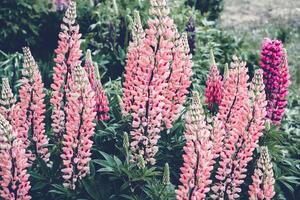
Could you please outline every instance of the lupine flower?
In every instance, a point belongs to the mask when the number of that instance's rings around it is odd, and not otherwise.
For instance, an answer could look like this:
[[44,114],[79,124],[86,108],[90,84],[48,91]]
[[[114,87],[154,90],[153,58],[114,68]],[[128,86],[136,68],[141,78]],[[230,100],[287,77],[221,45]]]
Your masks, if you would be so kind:
[[210,177],[214,162],[212,161],[215,157],[212,150],[213,146],[211,139],[210,131],[211,127],[208,125],[206,123],[201,103],[199,97],[196,95],[194,95],[192,104],[190,110],[186,114],[186,125],[185,137],[187,142],[184,148],[184,153],[183,157],[184,163],[182,168],[181,166],[181,171],[180,180],[181,184],[176,192],[178,200],[201,199],[205,199],[206,193],[210,190],[209,187],[212,181]]
[[96,114],[95,109],[95,104],[94,93],[91,87],[85,71],[82,67],[78,66],[75,70],[73,74],[74,80],[70,86],[70,94],[68,97],[68,106],[66,110],[67,115],[66,132],[63,136],[63,150],[61,157],[63,160],[63,168],[62,170],[64,181],[65,179],[64,186],[75,190],[77,180],[82,178],[86,176],[89,172],[89,164],[91,153],[91,149],[93,142],[91,139],[94,133],[95,125],[94,121]]
[[246,130],[240,139],[241,142],[236,155],[233,159],[233,169],[232,176],[228,180],[230,179],[232,183],[228,188],[229,191],[236,196],[240,191],[240,185],[243,183],[246,176],[247,167],[248,163],[252,160],[253,156],[253,152],[258,145],[259,138],[263,135],[263,130],[265,126],[266,112],[266,106],[267,104],[263,81],[263,71],[258,69],[255,73],[254,77],[250,86],[250,90],[249,94],[250,100],[250,111],[248,114],[248,123],[246,127]]
[[218,68],[215,62],[214,56],[212,50],[211,53],[211,65],[210,70],[207,81],[206,80],[205,99],[205,103],[208,104],[208,108],[212,111],[214,112],[217,110],[213,107],[221,105],[220,104],[222,99],[222,86],[223,88],[222,76],[221,76]]
[[173,20],[168,17],[169,9],[165,0],[151,0],[150,14],[154,17],[148,20],[148,24],[149,28],[144,32],[141,26],[140,20],[136,14],[133,30],[133,40],[130,44],[128,54],[125,76],[125,81],[123,85],[123,102],[122,104],[123,114],[130,114],[133,118],[131,136],[131,150],[133,155],[132,160],[137,161],[137,155],[143,155],[146,163],[155,164],[154,157],[158,150],[157,142],[160,137],[159,134],[162,129],[172,127],[172,122],[177,118],[188,92],[187,88],[190,86],[190,80],[192,63],[186,35],[180,37]]
[[16,102],[16,100],[12,92],[11,87],[10,87],[8,78],[2,78],[2,86],[0,100],[0,114],[4,116],[9,122],[11,122],[12,114],[12,109],[14,105]]
[[260,158],[258,159],[256,168],[252,177],[252,179],[253,183],[249,186],[249,199],[254,200],[270,200],[274,197],[275,193],[274,187],[275,181],[272,167],[273,168],[270,157],[269,156],[268,149],[266,146],[262,146],[264,147],[261,147]]
[[289,79],[289,72],[288,68],[287,55],[284,49],[281,41],[277,40],[271,40],[267,38],[263,42],[260,61],[260,66],[264,72],[264,82],[266,86],[266,93],[268,102],[267,111],[267,115],[270,120],[275,124],[280,124],[282,118],[284,114],[285,106],[286,108],[287,102],[286,97],[288,93]]
[[53,106],[52,115],[52,128],[54,133],[59,141],[61,140],[63,134],[66,130],[66,117],[65,108],[67,105],[67,95],[69,92],[69,85],[71,81],[73,75],[74,67],[81,64],[80,58],[82,54],[80,48],[80,39],[81,35],[79,32],[79,25],[75,25],[76,13],[76,2],[71,1],[63,19],[63,23],[61,25],[62,30],[59,34],[58,48],[55,50],[56,56],[55,60],[56,66],[52,69],[54,70],[53,79],[53,84],[50,86],[53,90],[52,97],[50,101]]
[[97,115],[96,115],[98,120],[105,121],[109,120],[109,114],[108,116],[109,106],[109,102],[106,95],[101,82],[101,78],[98,67],[97,65],[94,66],[92,61],[91,54],[90,50],[88,50],[86,55],[86,59],[84,68],[88,75],[91,86],[95,93],[95,98],[96,104],[95,109],[97,113]]
[[[48,139],[45,133],[45,129],[44,116],[46,110],[44,102],[45,94],[43,93],[44,85],[42,81],[42,78],[37,65],[28,47],[23,47],[24,57],[24,62],[23,77],[21,80],[22,84],[19,91],[19,101],[16,105],[13,110],[13,121],[12,123],[14,128],[17,132],[22,141],[26,150],[32,142],[34,148],[32,156],[38,156],[42,158],[46,163],[50,164],[49,159],[50,155],[46,146],[48,145]],[[31,138],[28,137],[30,134]]]
[[230,199],[234,199],[238,197],[237,193],[239,192],[239,188],[234,188],[234,191],[228,190],[228,185],[231,184],[235,185],[237,183],[231,183],[230,179],[232,175],[234,163],[234,156],[237,151],[242,145],[242,136],[246,135],[245,130],[248,123],[248,118],[249,108],[247,82],[248,78],[247,72],[246,63],[240,61],[236,58],[234,58],[235,62],[232,62],[228,77],[225,82],[222,101],[219,107],[219,111],[217,117],[223,124],[224,128],[226,132],[224,140],[224,144],[222,152],[220,154],[220,160],[219,165],[221,166],[217,169],[216,176],[217,182],[212,188],[213,194],[210,196],[214,199],[222,199],[227,196]]
[[188,35],[188,42],[190,50],[190,53],[194,55],[195,54],[196,44],[196,36],[195,23],[195,19],[192,15],[189,19],[189,20],[186,26],[186,29],[185,29]]
[[29,167],[27,155],[21,140],[19,139],[17,134],[7,120],[0,113],[0,195],[1,199],[6,200],[30,200],[31,198],[29,194],[30,187],[29,176],[27,172],[27,168]]

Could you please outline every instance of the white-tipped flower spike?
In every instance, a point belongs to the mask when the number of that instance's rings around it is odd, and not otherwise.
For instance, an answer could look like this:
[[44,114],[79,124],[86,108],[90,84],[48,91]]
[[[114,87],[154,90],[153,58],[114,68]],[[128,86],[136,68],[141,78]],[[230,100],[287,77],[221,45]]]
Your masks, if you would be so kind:
[[252,177],[252,179],[253,183],[249,186],[249,193],[248,191],[251,200],[270,200],[274,197],[275,193],[274,187],[275,183],[273,168],[270,157],[269,156],[268,149],[266,146],[262,146],[260,152],[260,158],[258,159],[256,168]]

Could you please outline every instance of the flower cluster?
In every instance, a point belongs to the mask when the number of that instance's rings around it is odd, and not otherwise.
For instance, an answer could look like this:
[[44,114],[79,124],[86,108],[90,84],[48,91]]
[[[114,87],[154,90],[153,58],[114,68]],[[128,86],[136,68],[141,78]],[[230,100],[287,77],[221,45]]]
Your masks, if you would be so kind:
[[91,54],[90,50],[87,50],[85,63],[84,68],[88,76],[91,86],[95,93],[95,97],[96,105],[95,109],[97,113],[97,115],[96,115],[98,120],[105,121],[109,120],[109,114],[108,116],[109,106],[109,102],[106,95],[101,82],[101,78],[98,67],[97,65],[94,66],[92,61]]
[[[27,150],[31,142],[34,147],[33,154],[29,155],[33,158],[37,156],[41,157],[45,162],[49,164],[49,159],[50,155],[46,146],[48,145],[48,139],[45,133],[45,129],[44,116],[46,110],[44,102],[45,94],[43,93],[44,85],[42,81],[42,78],[37,65],[28,47],[23,47],[24,57],[24,62],[23,77],[21,80],[22,85],[19,90],[19,101],[16,105],[13,110],[13,115],[12,124],[14,128],[18,133],[18,137],[22,139],[22,143],[26,146],[23,147]],[[29,134],[32,138],[28,138]]]
[[133,156],[133,160],[136,160],[137,155],[142,155],[147,163],[154,164],[155,162],[154,156],[158,150],[156,143],[160,137],[158,133],[165,128],[171,128],[173,122],[177,117],[181,110],[182,105],[185,101],[186,95],[188,92],[187,88],[190,86],[190,80],[192,64],[186,34],[180,36],[173,21],[168,15],[170,11],[165,0],[150,0],[150,13],[153,17],[148,20],[148,28],[144,32],[137,14],[136,15],[133,30],[133,40],[129,47],[127,63],[125,69],[125,81],[123,85],[123,99],[122,108],[125,115],[130,114],[133,118],[131,136],[131,149]]
[[29,194],[30,187],[29,176],[27,172],[27,168],[29,167],[27,155],[21,140],[19,139],[17,134],[7,120],[0,113],[0,195],[1,199],[6,200],[30,200],[31,198]]
[[211,50],[211,65],[207,81],[206,80],[205,99],[205,103],[208,104],[208,108],[213,111],[215,111],[214,107],[220,105],[222,98],[222,85],[223,87],[222,77],[220,74],[219,70],[215,62],[214,56]]
[[264,82],[266,87],[267,101],[268,99],[267,114],[268,118],[275,124],[279,124],[284,114],[285,108],[287,104],[286,97],[288,93],[289,79],[289,73],[288,68],[287,55],[284,49],[281,41],[277,40],[272,40],[267,38],[263,42],[260,61],[260,66],[262,70],[263,68],[264,74]]
[[59,141],[61,140],[63,134],[66,130],[66,115],[65,108],[68,104],[67,100],[67,96],[69,93],[71,80],[75,66],[79,66],[81,63],[80,58],[82,54],[80,47],[80,41],[81,35],[79,32],[79,25],[75,25],[76,13],[76,2],[71,1],[63,19],[63,23],[61,25],[62,30],[59,34],[58,48],[55,50],[56,56],[54,60],[56,64],[54,68],[53,80],[53,84],[50,86],[53,90],[52,97],[50,101],[53,107],[52,112],[52,128],[54,133]]
[[271,200],[275,194],[274,187],[275,181],[272,166],[271,160],[269,156],[268,149],[268,148],[264,146],[262,147],[261,148],[260,157],[257,162],[257,166],[252,177],[252,179],[253,183],[249,186],[249,192],[250,199],[259,200],[264,200],[262,199]]
[[65,181],[64,186],[75,190],[77,180],[82,178],[86,176],[89,172],[89,164],[91,153],[90,151],[93,143],[91,139],[94,133],[95,125],[94,121],[96,114],[95,109],[95,104],[94,93],[91,87],[85,71],[82,67],[79,66],[74,69],[73,78],[74,82],[70,86],[70,96],[68,96],[68,106],[66,109],[67,119],[66,128],[66,132],[63,136],[63,151],[61,157],[63,160],[63,170],[62,168],[63,177]]
[[176,192],[178,200],[199,199],[205,199],[206,193],[210,190],[209,185],[212,181],[210,179],[211,172],[214,164],[213,160],[215,157],[213,149],[213,144],[210,133],[211,127],[208,125],[206,123],[203,111],[198,95],[194,95],[192,104],[190,110],[186,114],[186,133],[185,131],[186,144],[184,148],[184,153],[183,157],[184,163],[182,168],[181,166],[181,171],[180,180],[181,184]]
[[12,111],[13,107],[16,102],[16,100],[14,96],[10,87],[8,78],[2,78],[2,86],[0,100],[0,114],[4,116],[8,121],[11,121],[12,119]]
[[241,191],[240,185],[243,183],[246,176],[247,166],[253,155],[253,151],[257,146],[258,141],[264,128],[266,113],[266,100],[261,70],[257,70],[250,86],[249,92],[247,81],[248,80],[246,64],[237,60],[231,65],[228,76],[224,84],[224,90],[222,102],[219,107],[219,111],[216,117],[224,123],[225,137],[223,143],[224,145],[220,154],[219,168],[218,168],[215,176],[218,181],[212,187],[213,194],[210,196],[214,199],[225,198],[234,199],[238,198]]

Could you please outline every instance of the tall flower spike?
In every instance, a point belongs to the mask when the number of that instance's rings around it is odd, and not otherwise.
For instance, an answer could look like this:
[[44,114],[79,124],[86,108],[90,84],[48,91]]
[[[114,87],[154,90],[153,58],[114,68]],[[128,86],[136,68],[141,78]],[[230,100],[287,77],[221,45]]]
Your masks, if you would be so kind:
[[191,54],[195,55],[196,43],[196,35],[195,24],[195,20],[194,16],[191,16],[189,19],[189,20],[186,26],[186,31],[188,35],[188,42]]
[[94,65],[92,61],[91,54],[91,53],[89,49],[86,54],[86,59],[84,68],[87,73],[91,86],[95,93],[95,99],[96,103],[95,110],[97,113],[97,120],[105,121],[109,120],[109,114],[108,116],[109,106],[109,102],[106,95],[101,82],[101,78],[99,70],[97,65]]
[[181,168],[181,172],[180,179],[181,184],[176,192],[178,200],[201,199],[205,199],[206,193],[210,190],[209,187],[212,181],[210,179],[211,172],[213,168],[213,162],[214,156],[212,152],[213,144],[211,138],[210,131],[211,127],[207,125],[205,119],[202,107],[200,101],[199,96],[194,94],[192,104],[190,109],[186,115],[186,129],[185,136],[187,141],[184,150],[185,152],[183,156],[184,164]]
[[123,98],[121,103],[122,111],[123,115],[128,115],[131,110],[132,105],[133,107],[134,97],[139,87],[140,82],[134,80],[138,79],[137,71],[139,66],[138,61],[139,56],[141,53],[141,43],[145,36],[145,33],[143,29],[139,13],[140,12],[136,11],[134,13],[134,19],[132,27],[132,40],[129,45],[128,50],[127,59],[127,63],[125,68],[125,72],[124,76],[125,80],[123,84]]
[[250,101],[250,111],[248,114],[248,123],[245,130],[244,135],[242,135],[240,139],[242,145],[238,147],[235,157],[232,157],[233,161],[233,169],[231,177],[227,178],[231,180],[230,186],[229,184],[228,189],[234,195],[232,196],[237,196],[241,189],[240,187],[244,180],[246,176],[247,168],[248,163],[252,160],[253,156],[253,152],[258,145],[259,139],[263,134],[264,126],[265,128],[266,110],[266,106],[267,104],[263,81],[263,71],[260,69],[255,71],[255,74],[251,84],[249,93]]
[[211,61],[211,65],[210,70],[207,81],[206,80],[205,99],[205,103],[208,104],[208,108],[213,112],[214,112],[218,109],[215,109],[215,107],[220,105],[222,98],[222,89],[223,85],[222,78],[220,74],[219,70],[216,64],[214,56],[212,50],[210,51]]
[[25,150],[21,140],[19,139],[17,134],[7,120],[0,114],[0,195],[1,199],[6,200],[30,200],[31,198],[29,194],[30,187],[29,176],[27,169],[29,165]]
[[287,55],[284,49],[283,50],[283,45],[281,41],[277,40],[271,40],[267,38],[263,41],[260,62],[260,66],[262,70],[263,68],[264,74],[264,82],[266,86],[266,92],[268,103],[267,109],[268,117],[275,124],[279,125],[284,114],[285,106],[286,108],[287,102],[286,97],[288,93],[289,79],[289,72],[288,68]]
[[129,47],[127,62],[125,69],[125,80],[123,86],[123,101],[122,106],[124,115],[130,114],[133,118],[131,135],[132,143],[131,141],[132,160],[137,162],[137,155],[142,155],[146,163],[154,164],[156,161],[154,157],[158,150],[157,143],[160,136],[159,134],[162,129],[172,127],[172,122],[177,118],[187,94],[190,81],[192,63],[186,35],[180,37],[172,19],[168,17],[169,11],[165,0],[150,0],[151,7],[149,12],[152,18],[148,20],[148,28],[145,35],[142,30],[139,18],[135,16],[135,21],[133,31],[133,40]]
[[8,78],[2,78],[2,86],[0,100],[0,114],[1,114],[9,121],[11,121],[12,117],[12,108],[16,102],[16,100],[12,92],[11,87],[10,87]]
[[275,181],[273,171],[272,167],[273,168],[270,157],[269,156],[268,149],[265,145],[261,147],[260,157],[257,162],[257,165],[253,175],[252,178],[253,183],[249,186],[249,199],[257,200],[261,200],[265,199],[266,200],[270,200],[274,197],[275,193],[274,187],[275,183]]
[[[24,62],[23,77],[21,80],[22,84],[19,91],[19,95],[20,101],[15,105],[13,116],[14,114],[12,125],[13,123],[14,130],[16,130],[24,145],[26,150],[32,142],[33,146],[32,152],[34,153],[34,156],[38,156],[42,158],[46,163],[50,164],[49,159],[50,155],[46,146],[48,145],[48,139],[45,133],[45,123],[44,123],[46,108],[44,102],[45,94],[43,93],[44,85],[42,81],[42,78],[37,65],[28,47],[23,47],[24,57]],[[31,138],[28,137],[30,134]]]
[[240,61],[234,56],[234,61],[231,65],[228,77],[225,82],[222,101],[219,107],[219,111],[216,117],[223,123],[223,127],[226,133],[224,140],[224,144],[222,152],[220,154],[220,165],[216,173],[216,179],[218,180],[212,188],[213,194],[210,196],[214,199],[222,199],[226,198],[233,199],[238,198],[237,191],[233,192],[227,188],[232,184],[236,184],[229,181],[232,175],[234,158],[236,152],[238,148],[242,147],[242,142],[241,138],[244,136],[246,127],[248,123],[249,103],[247,84],[248,77],[247,72],[246,63]]
[[61,157],[63,160],[63,168],[62,170],[64,181],[65,179],[64,186],[75,190],[77,180],[82,178],[86,176],[89,172],[89,164],[91,153],[91,149],[93,142],[91,139],[94,133],[95,125],[94,120],[96,115],[95,110],[95,104],[94,93],[91,87],[85,71],[82,67],[78,66],[75,70],[73,74],[74,80],[70,86],[70,96],[68,96],[68,106],[66,109],[67,117],[66,130],[66,134],[63,135],[63,151]]
[[55,50],[56,56],[54,60],[56,64],[54,68],[53,80],[53,84],[50,86],[53,90],[52,97],[50,101],[53,107],[52,112],[52,127],[53,131],[56,136],[59,142],[66,130],[66,115],[65,108],[67,105],[67,97],[69,94],[70,83],[73,75],[74,67],[81,64],[80,58],[82,53],[80,49],[80,41],[81,35],[79,32],[79,25],[75,25],[76,15],[76,3],[71,0],[68,8],[63,19],[63,23],[61,25],[61,31],[59,34],[58,48]]

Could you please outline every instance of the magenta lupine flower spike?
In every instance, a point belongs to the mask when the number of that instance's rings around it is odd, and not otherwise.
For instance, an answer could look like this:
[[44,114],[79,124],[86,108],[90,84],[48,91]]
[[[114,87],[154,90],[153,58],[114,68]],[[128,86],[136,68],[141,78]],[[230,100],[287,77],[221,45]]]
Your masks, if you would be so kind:
[[53,107],[52,114],[52,128],[54,133],[57,137],[58,141],[61,141],[62,136],[66,129],[65,125],[66,123],[66,114],[64,109],[67,105],[66,99],[69,92],[69,85],[71,81],[73,75],[74,67],[81,64],[80,58],[82,53],[80,49],[80,41],[81,35],[79,32],[79,25],[75,24],[76,16],[76,2],[71,1],[63,19],[63,23],[61,25],[61,31],[59,34],[58,48],[55,50],[56,56],[54,60],[56,64],[54,68],[53,80],[53,84],[50,86],[53,90],[52,97],[50,101]]
[[253,175],[252,178],[253,183],[249,186],[249,199],[258,200],[270,200],[274,197],[275,193],[274,187],[275,183],[274,175],[273,172],[273,168],[270,157],[269,156],[268,149],[265,145],[261,147],[260,157],[257,162],[257,165]]
[[19,139],[17,134],[7,120],[0,114],[0,195],[1,199],[6,200],[30,200],[31,198],[29,194],[30,187],[29,176],[27,172],[27,168],[29,167],[27,155],[21,140]]
[[286,97],[288,93],[289,79],[289,72],[288,68],[287,55],[284,49],[283,50],[283,45],[281,41],[277,40],[273,40],[266,38],[263,43],[262,48],[260,62],[260,66],[264,72],[264,82],[266,86],[266,93],[268,102],[267,111],[267,115],[270,120],[275,124],[279,125],[284,114],[285,106],[286,108],[287,102]]
[[234,56],[234,61],[231,65],[228,76],[224,84],[223,98],[221,103],[219,107],[219,111],[217,117],[223,124],[224,128],[226,132],[224,140],[224,144],[222,152],[220,153],[220,157],[219,168],[217,169],[216,176],[217,181],[212,188],[213,194],[210,196],[214,199],[224,199],[226,196],[230,199],[234,199],[238,197],[237,192],[239,192],[238,189],[235,191],[228,190],[228,187],[231,183],[230,179],[232,176],[234,160],[234,156],[237,150],[241,145],[242,137],[245,133],[245,129],[247,125],[248,121],[247,116],[249,112],[249,108],[247,83],[248,77],[247,72],[246,63],[240,61]]
[[97,120],[105,121],[109,120],[109,114],[108,116],[109,106],[109,102],[106,95],[101,82],[101,77],[99,71],[98,66],[93,64],[91,56],[91,52],[89,49],[86,54],[86,57],[85,64],[84,68],[87,73],[91,86],[95,93],[95,97],[96,105],[95,109],[97,113]]
[[162,129],[172,127],[172,123],[177,117],[188,92],[187,88],[190,86],[190,80],[192,63],[186,35],[180,37],[172,19],[168,17],[169,9],[165,0],[151,0],[150,14],[154,17],[148,20],[148,29],[143,31],[138,15],[136,14],[133,31],[133,40],[130,44],[125,72],[125,80],[123,86],[123,96],[122,109],[124,115],[130,114],[133,118],[131,136],[131,149],[134,161],[137,161],[137,155],[142,155],[146,163],[155,164],[154,157],[158,150],[157,146],[157,142],[160,137],[159,134]]
[[222,98],[222,85],[223,87],[222,77],[216,64],[212,50],[211,50],[210,54],[211,58],[211,65],[210,70],[207,81],[206,80],[205,99],[205,103],[208,104],[208,109],[209,109],[214,112],[215,111],[216,111],[214,107],[220,105]]
[[[48,145],[48,139],[45,133],[45,125],[44,121],[45,117],[44,115],[46,111],[44,102],[45,94],[43,93],[44,85],[42,81],[42,78],[37,65],[28,47],[23,47],[24,57],[24,62],[23,77],[21,80],[22,85],[19,90],[19,101],[16,105],[13,110],[13,121],[12,123],[14,128],[17,132],[22,141],[25,146],[24,148],[27,149],[32,142],[34,149],[34,153],[30,156],[38,156],[42,158],[47,164],[51,164],[49,160],[50,155],[46,146]],[[30,135],[31,138],[27,137]],[[30,130],[31,134],[29,134]]]
[[2,86],[0,100],[0,114],[2,114],[10,123],[12,119],[12,109],[13,107],[16,102],[16,100],[12,92],[11,87],[10,87],[8,78],[2,78]]
[[193,101],[190,110],[186,114],[186,130],[185,132],[186,144],[184,148],[185,152],[183,156],[184,163],[182,168],[181,166],[181,171],[180,180],[181,184],[176,192],[177,194],[176,200],[205,199],[206,193],[210,190],[209,186],[212,181],[210,178],[211,172],[213,168],[213,161],[214,157],[212,149],[213,145],[211,138],[210,131],[211,127],[206,124],[204,113],[200,100],[197,94],[194,94]]
[[94,133],[95,125],[94,120],[96,115],[95,108],[95,104],[94,93],[91,87],[85,71],[82,67],[78,66],[75,70],[73,74],[74,80],[70,86],[70,94],[68,97],[68,106],[66,110],[67,115],[66,132],[63,136],[63,151],[61,157],[63,160],[63,170],[62,168],[63,177],[65,181],[64,186],[75,190],[77,180],[82,178],[86,176],[89,172],[89,164],[91,153],[91,149],[93,142],[91,139]]

